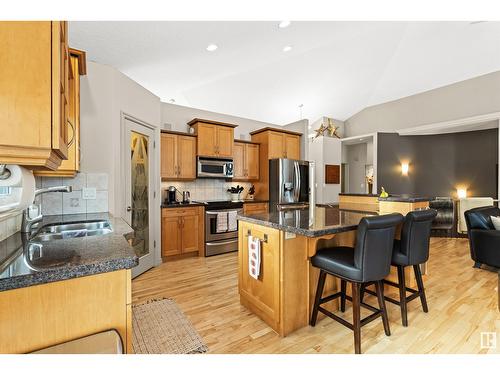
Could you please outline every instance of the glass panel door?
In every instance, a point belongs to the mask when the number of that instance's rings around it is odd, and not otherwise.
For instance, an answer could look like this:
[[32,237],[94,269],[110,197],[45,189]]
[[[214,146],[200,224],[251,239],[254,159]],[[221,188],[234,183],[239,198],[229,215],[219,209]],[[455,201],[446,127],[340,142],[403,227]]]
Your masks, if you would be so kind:
[[152,224],[152,202],[153,180],[151,171],[152,159],[152,141],[154,137],[153,130],[145,126],[125,118],[125,123],[126,137],[124,146],[129,150],[125,162],[125,201],[126,209],[124,218],[133,229],[133,233],[127,236],[127,240],[133,247],[139,259],[139,265],[132,270],[133,278],[154,266],[154,253],[151,245],[153,237]]

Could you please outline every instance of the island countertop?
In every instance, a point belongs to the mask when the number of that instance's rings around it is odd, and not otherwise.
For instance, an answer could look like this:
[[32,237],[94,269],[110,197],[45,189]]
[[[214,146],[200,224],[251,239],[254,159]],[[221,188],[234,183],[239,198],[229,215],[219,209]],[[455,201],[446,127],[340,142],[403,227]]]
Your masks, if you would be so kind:
[[0,242],[0,292],[8,290],[74,278],[119,270],[132,268],[138,264],[138,259],[133,248],[124,236],[133,236],[133,230],[120,218],[116,218],[106,213],[94,214],[60,215],[45,216],[40,227],[49,224],[63,224],[73,222],[93,220],[108,220],[113,230],[111,233],[96,236],[62,239],[44,242],[36,254],[31,254],[27,246],[27,239],[19,232]]
[[326,235],[356,230],[360,220],[364,217],[377,215],[377,212],[365,211],[342,210],[335,206],[330,207],[318,206],[314,209],[313,215],[314,219],[310,223],[310,209],[277,211],[255,214],[241,214],[237,216],[238,219],[244,221],[308,237],[318,237]]

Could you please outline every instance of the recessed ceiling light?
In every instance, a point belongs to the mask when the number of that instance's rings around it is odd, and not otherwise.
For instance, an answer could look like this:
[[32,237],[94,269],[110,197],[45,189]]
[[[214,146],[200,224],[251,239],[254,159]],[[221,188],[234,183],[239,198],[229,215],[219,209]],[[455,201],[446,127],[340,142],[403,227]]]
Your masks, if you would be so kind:
[[216,50],[217,50],[218,46],[215,44],[209,44],[206,49],[207,51],[212,52]]
[[283,21],[281,21],[278,26],[280,27],[278,28],[284,28],[288,27],[291,23],[291,21],[285,20]]
[[288,46],[290,45],[286,46],[283,48],[283,52],[287,52],[291,50],[292,48],[292,46]]

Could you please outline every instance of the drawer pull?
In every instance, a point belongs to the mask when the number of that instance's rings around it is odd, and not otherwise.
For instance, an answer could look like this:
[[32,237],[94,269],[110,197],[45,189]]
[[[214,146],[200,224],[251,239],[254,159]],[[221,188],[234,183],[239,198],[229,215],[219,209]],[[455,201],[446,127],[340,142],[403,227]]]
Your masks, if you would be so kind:
[[[267,243],[268,241],[268,235],[266,234],[264,234],[264,239],[258,239],[262,242]],[[247,232],[247,237],[252,235],[251,231],[249,228]]]

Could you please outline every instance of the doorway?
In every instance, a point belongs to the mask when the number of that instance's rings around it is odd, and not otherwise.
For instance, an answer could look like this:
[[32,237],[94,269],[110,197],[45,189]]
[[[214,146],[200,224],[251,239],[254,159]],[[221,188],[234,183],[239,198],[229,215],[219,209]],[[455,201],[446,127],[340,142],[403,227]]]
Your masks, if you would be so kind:
[[154,152],[155,144],[155,132],[153,127],[129,116],[123,115],[122,120],[124,135],[123,140],[124,180],[124,204],[125,208],[122,212],[122,217],[135,232],[127,239],[134,249],[136,254],[139,258],[139,265],[132,269],[132,277],[136,277],[154,266],[156,256],[155,251],[156,247],[154,217],[155,186],[154,171],[156,171]]

